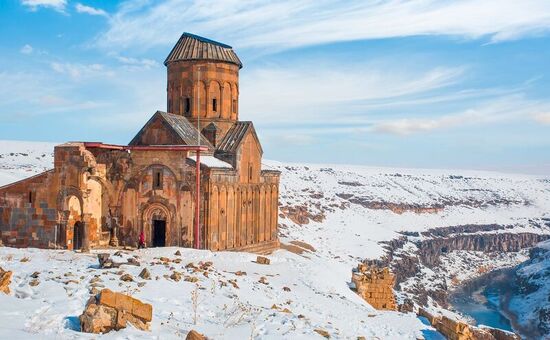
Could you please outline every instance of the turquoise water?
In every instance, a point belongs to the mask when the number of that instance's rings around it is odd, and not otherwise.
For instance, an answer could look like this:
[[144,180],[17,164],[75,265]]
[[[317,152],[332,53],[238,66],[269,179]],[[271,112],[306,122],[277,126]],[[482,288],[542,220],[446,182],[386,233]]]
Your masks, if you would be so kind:
[[452,294],[449,300],[452,306],[458,311],[472,318],[479,325],[485,325],[496,328],[512,331],[511,323],[501,311],[499,307],[503,305],[503,300],[514,288],[514,273],[513,269],[506,269],[487,274],[477,279],[467,283]]

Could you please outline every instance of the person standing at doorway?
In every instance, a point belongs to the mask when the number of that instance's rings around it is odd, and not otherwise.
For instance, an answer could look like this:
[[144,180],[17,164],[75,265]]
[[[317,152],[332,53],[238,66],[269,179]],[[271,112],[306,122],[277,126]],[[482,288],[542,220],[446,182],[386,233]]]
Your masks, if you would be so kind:
[[142,230],[139,236],[139,238],[138,249],[145,248],[145,238],[143,230]]

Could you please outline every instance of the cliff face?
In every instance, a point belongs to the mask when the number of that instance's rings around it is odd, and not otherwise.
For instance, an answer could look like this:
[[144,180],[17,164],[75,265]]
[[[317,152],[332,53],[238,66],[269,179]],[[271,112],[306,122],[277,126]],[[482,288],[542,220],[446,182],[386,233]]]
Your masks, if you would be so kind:
[[508,309],[516,315],[515,324],[524,332],[534,338],[550,337],[550,241],[546,241],[531,249],[529,255],[529,260],[519,266],[516,272],[516,281],[517,291],[508,301]]
[[[464,265],[472,267],[468,269],[474,274],[480,274],[498,266],[503,263],[515,264],[516,259],[515,254],[550,238],[550,234],[522,232],[518,233],[508,232],[514,227],[498,225],[467,225],[433,229],[421,233],[406,233],[398,238],[385,243],[386,253],[382,258],[375,260],[366,260],[366,264],[390,268],[396,277],[396,288],[415,300],[420,305],[427,305],[430,298],[443,307],[447,307],[447,293],[451,281],[459,285],[460,280],[452,275],[447,258],[456,251],[484,253],[485,261],[481,266],[479,261],[470,261],[464,258]],[[548,226],[536,225],[543,230]],[[507,254],[511,254],[509,259],[503,259]],[[427,280],[428,273],[432,277]]]
[[439,260],[441,255],[454,250],[481,251],[482,252],[517,252],[523,249],[532,247],[542,241],[549,239],[550,235],[543,235],[531,233],[501,233],[497,234],[456,235],[451,237],[430,239],[419,242],[418,246],[419,250],[419,256],[423,264],[431,268],[439,264]]

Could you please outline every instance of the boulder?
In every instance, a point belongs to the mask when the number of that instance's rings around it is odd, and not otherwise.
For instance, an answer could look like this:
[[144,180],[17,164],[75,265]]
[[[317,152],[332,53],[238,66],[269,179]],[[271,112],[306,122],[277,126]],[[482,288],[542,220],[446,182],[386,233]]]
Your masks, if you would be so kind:
[[182,277],[181,273],[180,273],[176,271],[175,271],[171,274],[170,278],[175,281],[177,282],[181,280],[181,275]]
[[82,315],[79,317],[82,331],[89,333],[106,333],[112,330],[118,330],[126,327],[128,323],[140,330],[149,330],[150,322],[152,319],[152,306],[129,296],[119,293],[113,292],[108,289],[103,289],[98,295],[90,298]]
[[120,278],[120,280],[127,282],[132,282],[133,280],[133,279],[132,275],[128,274],[123,274]]
[[140,266],[140,263],[136,258],[132,257],[127,259],[127,263],[125,264],[129,265]]
[[266,257],[262,256],[257,256],[256,262],[259,264],[269,265],[270,263],[270,259]]
[[151,275],[148,269],[146,268],[145,268],[140,272],[139,277],[146,280],[151,280]]
[[[96,256],[98,256],[99,266],[99,268],[104,269],[114,268],[118,268],[122,265],[129,265],[140,266],[140,263],[135,257],[129,258],[125,261],[127,262],[114,262],[108,253],[100,253]],[[118,252],[113,255],[116,255],[118,253],[123,254],[120,252]]]
[[258,282],[263,284],[267,285],[269,284],[266,277],[262,276],[259,280]]
[[414,302],[409,298],[405,298],[403,302],[403,303],[398,306],[398,311],[404,313],[410,313],[414,312]]
[[321,329],[314,329],[315,332],[324,337],[328,339],[329,337],[330,339],[330,334],[325,330]]
[[186,339],[187,340],[206,340],[206,337],[203,335],[194,330],[192,330],[187,334]]
[[0,292],[4,293],[5,294],[10,294],[10,290],[9,286],[11,282],[11,278],[13,273],[10,271],[4,271],[0,266]]

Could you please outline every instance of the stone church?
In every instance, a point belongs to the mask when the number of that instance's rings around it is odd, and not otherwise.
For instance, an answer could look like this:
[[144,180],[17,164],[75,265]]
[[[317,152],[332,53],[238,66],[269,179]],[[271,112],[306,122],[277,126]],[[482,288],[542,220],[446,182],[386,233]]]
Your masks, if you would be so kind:
[[54,169],[0,188],[0,229],[2,243],[7,246],[76,249],[85,249],[121,245],[136,246],[140,233],[144,233],[147,246],[177,246],[216,250],[237,250],[267,253],[279,246],[277,233],[279,172],[262,169],[262,148],[252,122],[239,120],[239,71],[243,64],[230,46],[185,32],[163,62],[167,68],[167,112],[156,111],[127,145],[115,145],[96,142],[70,142],[54,147]]

